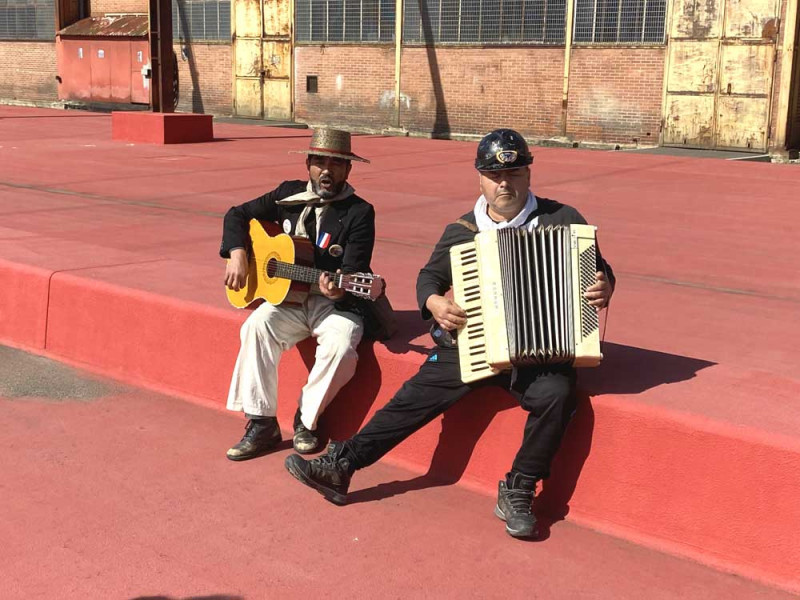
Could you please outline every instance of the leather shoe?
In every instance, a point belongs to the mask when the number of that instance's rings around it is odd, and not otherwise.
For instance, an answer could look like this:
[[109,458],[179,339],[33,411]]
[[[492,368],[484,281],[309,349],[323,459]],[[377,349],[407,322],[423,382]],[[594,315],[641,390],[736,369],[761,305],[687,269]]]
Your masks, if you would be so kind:
[[276,417],[269,417],[262,419],[249,420],[246,426],[245,434],[239,442],[227,451],[227,458],[234,461],[243,461],[263,455],[275,448],[281,441],[281,434]]

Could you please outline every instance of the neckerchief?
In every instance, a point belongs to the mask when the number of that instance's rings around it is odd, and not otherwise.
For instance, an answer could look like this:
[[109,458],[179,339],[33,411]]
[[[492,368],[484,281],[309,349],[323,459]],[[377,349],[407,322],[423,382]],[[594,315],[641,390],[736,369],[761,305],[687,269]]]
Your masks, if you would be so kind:
[[312,209],[319,208],[316,212],[317,228],[319,228],[319,221],[326,205],[345,199],[354,194],[355,190],[351,185],[345,182],[344,186],[340,192],[331,198],[321,198],[313,191],[313,187],[310,180],[307,184],[306,190],[277,201],[276,204],[287,205],[297,205],[301,204],[305,205],[303,210],[298,219],[295,229],[295,235],[308,238],[308,234],[305,228],[305,219]]
[[538,222],[538,216],[526,224],[526,220],[537,208],[538,204],[535,195],[529,190],[525,206],[514,218],[509,221],[496,222],[491,219],[488,214],[488,203],[483,195],[478,198],[474,210],[476,222],[479,232],[514,227],[526,226],[530,230],[537,226]]

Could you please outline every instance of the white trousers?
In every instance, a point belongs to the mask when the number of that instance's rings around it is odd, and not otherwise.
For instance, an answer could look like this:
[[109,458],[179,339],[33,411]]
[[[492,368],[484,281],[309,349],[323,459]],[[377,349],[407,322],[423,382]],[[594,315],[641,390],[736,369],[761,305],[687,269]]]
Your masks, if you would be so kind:
[[275,416],[277,410],[278,366],[282,353],[310,335],[317,339],[315,361],[299,399],[302,421],[308,429],[316,429],[318,418],[337,393],[351,378],[355,371],[358,357],[356,348],[363,334],[362,318],[354,314],[335,311],[333,301],[321,295],[310,295],[301,306],[274,306],[265,302],[252,313],[241,327],[241,345],[234,369],[227,402],[227,409],[257,416]]

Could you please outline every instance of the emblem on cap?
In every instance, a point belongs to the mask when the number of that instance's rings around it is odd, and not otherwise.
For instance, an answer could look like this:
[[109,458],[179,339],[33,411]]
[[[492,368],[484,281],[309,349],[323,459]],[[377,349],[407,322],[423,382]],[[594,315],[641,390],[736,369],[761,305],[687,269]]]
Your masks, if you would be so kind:
[[328,250],[329,254],[334,257],[341,257],[344,251],[342,246],[337,244],[333,244]]
[[291,223],[289,219],[285,219],[283,222],[282,226],[284,233],[289,234],[291,230]]
[[516,161],[518,157],[518,152],[515,150],[501,150],[496,153],[496,157],[499,162],[503,164],[512,163]]

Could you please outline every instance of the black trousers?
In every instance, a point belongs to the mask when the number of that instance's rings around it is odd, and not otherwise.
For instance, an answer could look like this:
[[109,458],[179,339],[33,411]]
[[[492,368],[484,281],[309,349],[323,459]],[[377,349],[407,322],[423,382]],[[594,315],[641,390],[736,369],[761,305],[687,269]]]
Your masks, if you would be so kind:
[[510,391],[529,414],[522,437],[521,446],[514,460],[511,470],[541,479],[548,477],[552,460],[559,446],[567,425],[576,407],[576,372],[571,366],[517,369],[513,374],[503,374],[471,384],[461,382],[457,349],[434,348],[417,374],[407,381],[390,401],[353,437],[344,444],[356,469],[371,465],[413,433],[441,414],[472,390],[489,386],[500,386]]

